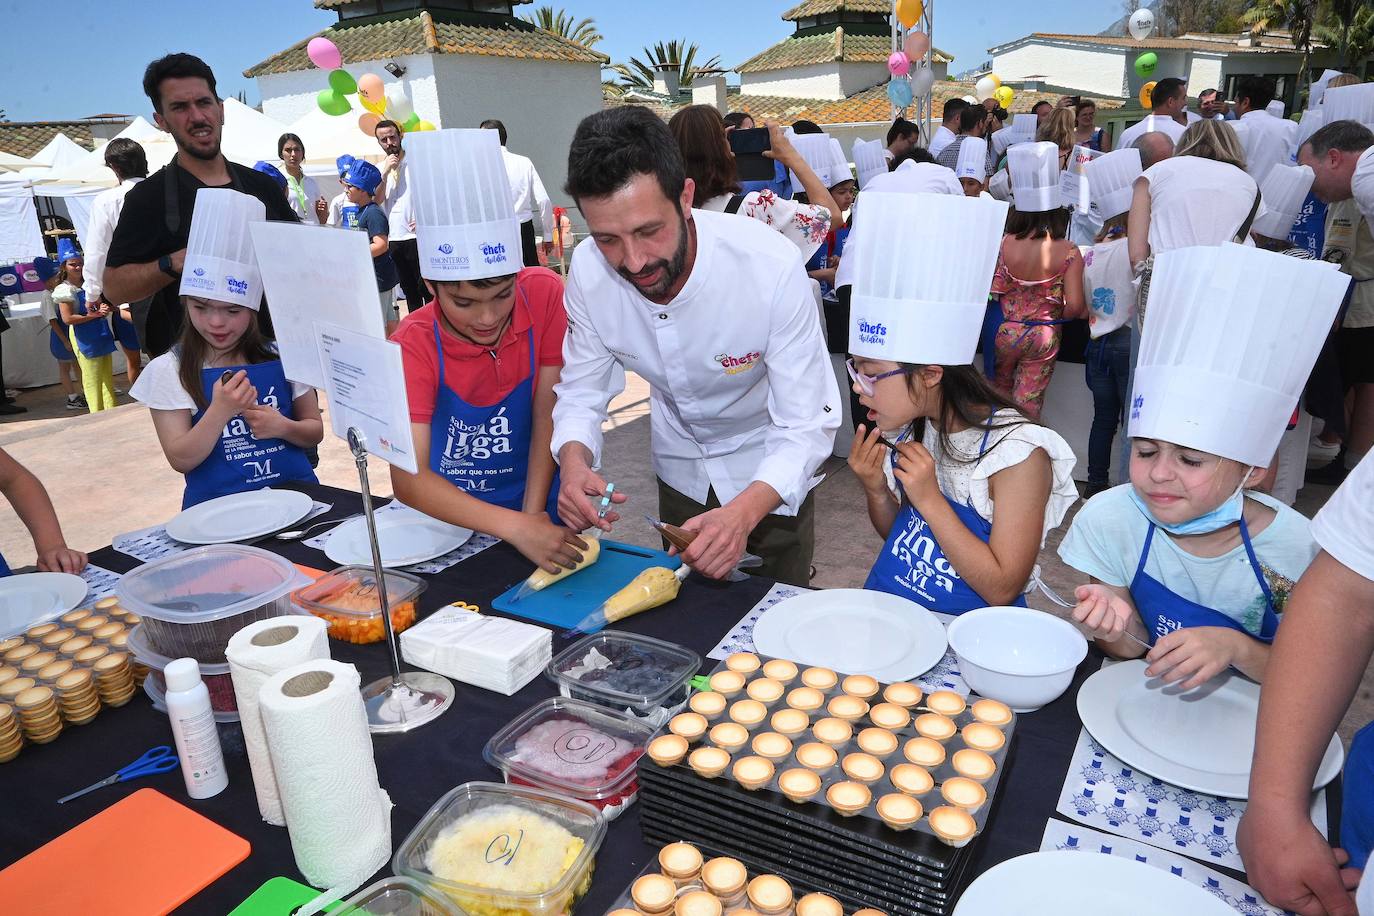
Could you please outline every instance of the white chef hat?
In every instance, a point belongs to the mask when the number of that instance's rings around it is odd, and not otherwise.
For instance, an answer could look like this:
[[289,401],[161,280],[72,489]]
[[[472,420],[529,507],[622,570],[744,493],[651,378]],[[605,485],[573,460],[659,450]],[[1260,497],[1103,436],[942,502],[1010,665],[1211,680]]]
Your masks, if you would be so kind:
[[884,152],[885,148],[881,140],[864,141],[860,139],[855,139],[852,149],[857,177],[857,182],[860,189],[865,188],[872,177],[889,172],[888,165]]
[[854,259],[849,350],[857,356],[919,364],[967,365],[973,358],[982,325],[1008,207],[1000,201],[944,194],[904,194],[869,190],[865,195],[862,215],[854,230],[856,245],[845,257]]
[[406,139],[409,192],[414,214],[421,276],[432,281],[476,280],[513,274],[523,267],[520,227],[513,212],[512,195],[496,131],[476,129],[449,129],[411,133]]
[[1269,465],[1346,291],[1350,279],[1325,262],[1300,259],[1228,242],[1219,247],[1205,246],[1162,252],[1156,257],[1131,404],[1129,436],[1161,440],[1260,467]]
[[1135,181],[1143,172],[1140,151],[1132,147],[1113,151],[1097,157],[1084,165],[1082,179],[1088,187],[1088,193],[1094,215],[1103,221],[1127,212],[1131,206]]
[[832,188],[841,183],[848,180],[852,181],[856,179],[839,141],[832,137],[829,141],[829,173],[824,180],[827,188]]
[[1305,109],[1299,122],[1294,144],[1294,157],[1299,148],[1318,130],[1325,124],[1325,112],[1323,108]]
[[[830,175],[834,163],[831,147],[831,137],[826,133],[812,134],[797,134],[789,127],[786,132],[789,140],[802,158],[827,188],[831,186]],[[803,192],[803,186],[797,174],[789,170],[789,174],[795,194]]]
[[1007,169],[1001,168],[993,175],[988,184],[988,193],[995,199],[1010,202],[1011,198],[1009,175]]
[[1023,212],[1042,212],[1058,209],[1061,205],[1059,147],[1051,141],[1016,144],[1008,149],[1008,169],[1013,200],[1016,210]]
[[1265,112],[1277,118],[1283,119],[1285,112],[1285,106],[1282,100],[1274,99],[1266,107]]
[[263,286],[249,230],[250,223],[266,221],[265,203],[255,197],[225,188],[202,188],[197,191],[179,290],[179,294],[228,303],[257,311],[261,304]]
[[1275,239],[1286,239],[1298,217],[1314,180],[1313,169],[1304,165],[1294,166],[1276,162],[1268,171],[1260,184],[1262,206],[1253,223],[1253,230],[1260,235]]
[[1334,88],[1327,88],[1323,96],[1321,108],[1324,114],[1324,123],[1329,124],[1339,120],[1353,120],[1367,126],[1374,123],[1374,83],[1364,83]]
[[960,142],[955,170],[956,177],[960,179],[970,178],[983,183],[987,177],[987,142],[984,138],[972,136],[965,136]]

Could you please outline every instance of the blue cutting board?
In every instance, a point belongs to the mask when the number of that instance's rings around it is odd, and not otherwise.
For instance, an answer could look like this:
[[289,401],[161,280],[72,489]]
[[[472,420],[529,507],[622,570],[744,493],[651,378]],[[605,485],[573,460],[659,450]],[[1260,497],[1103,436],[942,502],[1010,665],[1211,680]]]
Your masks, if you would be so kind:
[[492,601],[492,607],[507,614],[565,629],[573,627],[645,569],[659,565],[676,571],[681,564],[680,558],[662,551],[602,539],[600,557],[596,563],[538,592],[531,593],[516,603],[513,599],[523,582],[518,583]]

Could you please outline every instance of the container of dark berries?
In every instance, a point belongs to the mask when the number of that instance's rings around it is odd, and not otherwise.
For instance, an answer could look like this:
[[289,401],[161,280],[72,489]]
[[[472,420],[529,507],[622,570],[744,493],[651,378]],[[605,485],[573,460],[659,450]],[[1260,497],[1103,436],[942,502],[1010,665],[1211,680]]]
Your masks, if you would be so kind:
[[684,706],[691,692],[690,682],[700,669],[701,657],[691,650],[666,641],[624,632],[604,631],[578,641],[550,661],[545,674],[557,684],[563,696],[595,704],[646,719],[653,725],[660,725]]
[[654,729],[641,719],[580,700],[558,697],[543,700],[496,732],[484,747],[484,759],[503,772],[507,784],[530,786],[582,800],[598,809],[604,820],[612,820],[632,804],[638,793],[637,764]]

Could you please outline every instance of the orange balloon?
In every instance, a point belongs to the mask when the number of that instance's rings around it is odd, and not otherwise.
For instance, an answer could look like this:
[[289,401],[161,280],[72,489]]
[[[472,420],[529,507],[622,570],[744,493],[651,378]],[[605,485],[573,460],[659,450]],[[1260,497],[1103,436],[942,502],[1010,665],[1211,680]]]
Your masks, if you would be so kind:
[[384,83],[378,75],[369,73],[360,76],[357,80],[358,93],[364,99],[370,102],[384,102],[385,98],[384,94],[385,90]]
[[371,112],[367,112],[358,117],[358,126],[361,131],[369,136],[374,136],[376,128],[382,119],[378,114]]
[[905,28],[911,29],[920,21],[924,11],[923,0],[897,0],[896,7],[896,14],[898,19]]
[[1156,81],[1151,81],[1146,83],[1141,87],[1138,99],[1143,108],[1151,108],[1151,94],[1156,85]]

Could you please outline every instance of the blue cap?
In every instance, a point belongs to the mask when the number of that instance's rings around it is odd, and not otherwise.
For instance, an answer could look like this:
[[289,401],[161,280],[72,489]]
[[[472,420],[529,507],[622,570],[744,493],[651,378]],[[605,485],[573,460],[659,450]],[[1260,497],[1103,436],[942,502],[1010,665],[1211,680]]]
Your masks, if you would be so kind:
[[33,260],[34,269],[39,281],[44,282],[56,276],[59,271],[59,263],[53,260],[45,257],[38,257]]
[[340,178],[344,183],[361,189],[370,194],[374,193],[381,182],[382,177],[379,169],[366,160],[355,159]]
[[343,154],[336,159],[336,167],[338,176],[342,179],[356,158],[348,154]]
[[254,166],[254,170],[264,173],[273,179],[284,192],[288,188],[288,183],[286,176],[274,166],[267,162],[259,160]]
[[57,260],[59,264],[63,264],[70,259],[83,257],[81,252],[73,239],[65,237],[57,239]]

